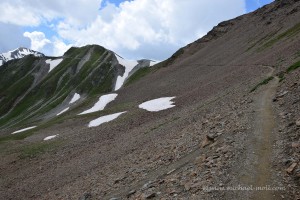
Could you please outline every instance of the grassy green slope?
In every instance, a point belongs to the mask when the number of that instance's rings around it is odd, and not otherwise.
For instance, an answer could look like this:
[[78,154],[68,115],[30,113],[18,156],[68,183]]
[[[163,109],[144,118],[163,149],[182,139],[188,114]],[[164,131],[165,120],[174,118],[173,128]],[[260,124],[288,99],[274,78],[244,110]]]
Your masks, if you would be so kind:
[[[0,101],[2,102],[0,108],[0,126],[8,126],[25,123],[36,119],[50,111],[62,103],[71,93],[75,92],[88,97],[95,95],[112,91],[113,87],[113,81],[115,77],[116,71],[111,65],[112,56],[111,52],[99,46],[91,45],[80,48],[71,48],[64,54],[64,59],[55,69],[45,76],[39,84],[33,86],[34,78],[33,73],[46,66],[39,66],[35,61],[42,58],[30,57],[9,63],[9,65],[0,69]],[[89,58],[79,70],[78,66],[83,57],[90,53]],[[26,94],[20,102],[19,102],[11,109],[17,99]],[[30,91],[27,90],[32,87]]]

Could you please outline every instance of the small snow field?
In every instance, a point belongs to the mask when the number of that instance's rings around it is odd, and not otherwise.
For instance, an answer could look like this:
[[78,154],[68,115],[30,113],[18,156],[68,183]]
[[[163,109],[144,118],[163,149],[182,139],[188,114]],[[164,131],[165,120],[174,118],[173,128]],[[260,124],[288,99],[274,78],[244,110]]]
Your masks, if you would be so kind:
[[56,67],[60,64],[63,59],[57,59],[53,60],[50,59],[46,60],[46,63],[50,65],[50,68],[48,72],[49,73]]
[[138,66],[138,62],[134,60],[126,60],[122,58],[117,55],[116,54],[117,61],[118,59],[119,64],[125,67],[125,71],[123,75],[124,76],[118,76],[117,79],[115,87],[115,91],[116,90],[120,89],[123,85],[129,74],[134,68],[137,64]]
[[27,131],[28,130],[30,130],[35,128],[38,126],[34,126],[26,128],[25,128],[14,132],[10,134],[14,134]]
[[66,108],[57,114],[56,116],[58,116],[64,113],[69,110],[69,107]]
[[162,97],[164,98],[160,98],[148,101],[143,103],[139,105],[139,108],[152,112],[156,112],[168,109],[176,106],[172,104],[175,103],[172,101],[170,101],[176,97]]
[[80,99],[80,95],[77,93],[75,93],[70,102],[69,103],[69,104],[73,104],[74,103]]
[[118,94],[113,93],[113,94],[104,95],[100,97],[97,103],[91,108],[77,115],[82,115],[91,113],[100,111],[104,109],[108,104],[114,100],[115,100],[118,95]]
[[55,135],[54,135],[46,137],[42,140],[46,141],[51,140],[57,137],[58,135],[59,134]]
[[150,67],[159,63],[159,61],[150,61]]
[[112,121],[117,118],[121,115],[127,112],[127,111],[123,112],[122,112],[108,115],[100,117],[94,120],[89,123],[88,127],[96,127],[104,123]]

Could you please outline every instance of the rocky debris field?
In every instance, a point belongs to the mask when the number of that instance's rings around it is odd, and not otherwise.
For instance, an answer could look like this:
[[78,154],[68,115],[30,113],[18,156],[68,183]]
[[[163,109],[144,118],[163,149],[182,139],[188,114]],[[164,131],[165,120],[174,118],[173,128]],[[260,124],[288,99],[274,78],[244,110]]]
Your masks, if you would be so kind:
[[275,106],[278,114],[278,134],[277,144],[276,144],[279,148],[279,156],[277,157],[278,161],[276,168],[282,173],[282,178],[288,191],[291,192],[287,194],[287,199],[300,199],[300,193],[299,189],[300,185],[300,115],[299,111],[300,107],[300,79],[299,81],[300,73],[298,69],[287,75],[284,80],[280,83],[275,97],[273,100]]

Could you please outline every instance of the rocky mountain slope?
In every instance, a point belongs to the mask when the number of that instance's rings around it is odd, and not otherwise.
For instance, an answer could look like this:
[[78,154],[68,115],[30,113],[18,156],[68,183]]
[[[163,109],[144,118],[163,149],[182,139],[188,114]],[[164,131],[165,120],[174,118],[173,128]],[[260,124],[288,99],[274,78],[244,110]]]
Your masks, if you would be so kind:
[[0,66],[4,64],[6,62],[10,60],[16,59],[20,59],[28,55],[32,55],[36,57],[42,57],[45,55],[41,53],[27,48],[21,47],[19,48],[9,52],[0,54]]
[[[218,199],[296,199],[300,198],[299,187],[299,100],[300,36],[300,0],[278,0],[254,12],[219,24],[204,37],[180,49],[170,58],[150,68],[133,67],[136,63],[125,61],[108,51],[96,46],[70,49],[62,58],[51,58],[51,60],[64,59],[46,76],[39,76],[35,74],[48,74],[50,66],[45,64],[47,57],[39,60],[30,56],[20,60],[6,63],[0,68],[0,74],[5,73],[13,78],[12,69],[24,66],[33,66],[34,81],[23,89],[17,97],[3,87],[0,91],[7,91],[1,98],[14,99],[12,105],[1,106],[2,124],[0,143],[1,154],[0,169],[0,196],[6,199]],[[16,72],[16,81],[26,77],[27,70]],[[107,76],[98,76],[105,67],[107,63],[111,70]],[[125,85],[115,92],[118,80]],[[61,99],[53,106],[46,106],[54,99]],[[45,72],[40,72],[38,62],[43,63]],[[131,75],[127,80],[117,75]],[[106,56],[108,63],[98,58]],[[127,68],[121,67],[115,63],[123,63]],[[94,59],[83,59],[89,56],[95,55]],[[66,113],[57,115],[69,107]],[[39,83],[37,77],[44,77]],[[38,91],[35,96],[29,93]],[[23,65],[25,61],[33,64]],[[101,70],[94,74],[92,70]],[[29,94],[32,98],[26,99]]]

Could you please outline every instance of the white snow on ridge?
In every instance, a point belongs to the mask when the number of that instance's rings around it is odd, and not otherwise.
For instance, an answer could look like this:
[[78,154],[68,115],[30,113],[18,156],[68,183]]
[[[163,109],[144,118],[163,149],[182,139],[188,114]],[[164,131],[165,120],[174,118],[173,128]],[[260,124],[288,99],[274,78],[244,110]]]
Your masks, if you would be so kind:
[[139,105],[139,108],[144,109],[151,112],[157,112],[163,110],[165,110],[176,106],[172,104],[175,103],[172,101],[170,101],[176,97],[162,97],[164,98],[160,98],[148,101],[143,103]]
[[69,110],[70,107],[68,107],[66,108],[57,114],[56,116],[58,116],[64,113]]
[[77,115],[81,115],[95,112],[103,110],[107,105],[109,103],[113,101],[118,95],[118,94],[113,93],[115,94],[110,94],[101,96],[96,104],[91,108]]
[[4,61],[8,61],[14,59],[11,57],[11,53],[14,51],[17,51],[17,48],[16,50],[10,51],[6,53],[2,53],[2,58],[3,56]]
[[45,141],[53,139],[59,135],[59,134],[55,135],[54,135],[46,137],[43,139]]
[[74,103],[80,99],[80,95],[77,93],[75,93],[73,97],[69,103],[70,104]]
[[124,111],[124,112],[117,113],[104,116],[98,118],[94,120],[89,123],[88,127],[96,127],[104,123],[109,122],[117,118],[121,115],[127,112],[128,111]]
[[25,128],[14,132],[10,134],[14,134],[22,132],[36,128],[38,126],[33,126],[31,127]]
[[60,64],[63,59],[54,59],[56,60],[47,59],[45,62],[50,65],[50,68],[48,72],[49,73],[58,65]]
[[159,61],[150,61],[150,67],[154,65],[159,63]]
[[23,58],[24,57],[28,55],[33,55],[37,57],[40,57],[45,56],[42,53],[29,49],[22,47],[21,47],[14,50],[4,53],[0,54],[0,58],[1,62],[0,61],[0,66],[4,64],[6,62],[10,60]]
[[138,65],[138,62],[134,60],[126,60],[120,57],[116,54],[115,54],[117,59],[119,63],[120,64],[124,66],[125,67],[125,71],[123,75],[124,76],[118,76],[117,79],[115,87],[115,91],[116,90],[120,89],[123,85],[130,72],[131,72],[136,65]]

